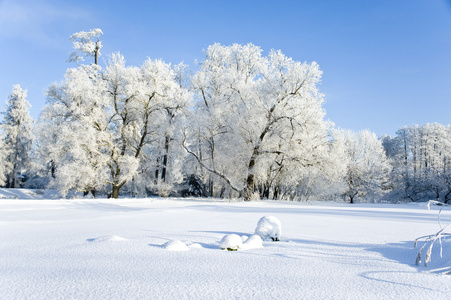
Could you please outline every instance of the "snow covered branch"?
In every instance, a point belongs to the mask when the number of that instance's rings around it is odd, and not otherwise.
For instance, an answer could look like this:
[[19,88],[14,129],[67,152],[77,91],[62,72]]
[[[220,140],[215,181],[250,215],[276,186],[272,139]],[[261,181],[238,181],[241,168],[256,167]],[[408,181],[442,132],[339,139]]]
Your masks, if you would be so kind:
[[[430,261],[431,263],[432,255],[432,250],[434,245],[438,242],[440,247],[440,257],[442,257],[443,251],[442,244],[442,240],[451,237],[451,233],[448,233],[445,231],[451,224],[449,224],[444,227],[443,228],[440,222],[440,216],[442,209],[446,206],[451,206],[451,205],[441,203],[441,202],[430,200],[428,203],[428,210],[431,204],[437,204],[442,206],[438,213],[438,222],[441,229],[437,233],[420,237],[415,240],[414,246],[416,247],[419,240],[425,240],[424,244],[418,252],[416,259],[416,265],[418,265],[422,262],[422,258],[423,250],[427,249],[424,260],[424,265],[427,266]],[[451,271],[444,273],[451,274]]]

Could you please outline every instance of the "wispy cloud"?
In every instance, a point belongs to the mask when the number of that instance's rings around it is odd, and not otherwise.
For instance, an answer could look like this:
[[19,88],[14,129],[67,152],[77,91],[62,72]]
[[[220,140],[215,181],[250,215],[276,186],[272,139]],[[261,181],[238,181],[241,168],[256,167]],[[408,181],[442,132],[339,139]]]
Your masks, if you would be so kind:
[[36,0],[0,0],[0,38],[9,38],[33,41],[40,44],[46,44],[51,47],[56,46],[60,41],[62,32],[65,27],[71,27],[70,24],[83,22],[89,20],[91,16],[90,12],[62,2],[57,5],[53,2]]

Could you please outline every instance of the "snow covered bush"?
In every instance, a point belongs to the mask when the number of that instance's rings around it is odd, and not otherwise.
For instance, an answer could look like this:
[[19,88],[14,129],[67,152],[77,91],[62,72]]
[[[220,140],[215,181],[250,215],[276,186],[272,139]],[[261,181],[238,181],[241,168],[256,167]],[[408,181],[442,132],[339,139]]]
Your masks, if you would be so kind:
[[258,235],[253,235],[251,236],[245,240],[242,246],[243,251],[244,250],[255,249],[263,248],[263,243],[262,238]]
[[260,236],[263,240],[267,240],[278,241],[280,240],[281,232],[282,232],[281,227],[281,223],[276,217],[270,216],[263,216],[258,222],[257,226],[255,230],[255,234]]
[[202,181],[200,177],[194,174],[193,174],[186,176],[183,180],[183,181],[179,186],[179,192],[180,196],[184,197],[188,197],[192,196],[197,197],[205,197],[207,196],[206,191],[206,187],[204,183]]
[[236,234],[228,234],[230,235],[225,235],[222,239],[219,244],[219,247],[224,250],[226,249],[229,251],[236,251],[243,246],[242,238]]

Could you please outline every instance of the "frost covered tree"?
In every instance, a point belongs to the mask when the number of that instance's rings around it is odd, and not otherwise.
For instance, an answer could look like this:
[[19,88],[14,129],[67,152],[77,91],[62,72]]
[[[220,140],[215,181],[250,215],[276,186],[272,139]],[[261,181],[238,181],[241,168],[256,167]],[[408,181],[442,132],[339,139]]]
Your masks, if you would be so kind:
[[[162,157],[166,159],[163,171],[167,174],[167,163],[170,137],[174,128],[172,123],[177,113],[183,109],[188,99],[187,93],[176,81],[176,75],[171,66],[160,60],[148,60],[139,68],[130,68],[129,78],[125,77],[127,71],[122,57],[113,56],[104,74],[104,79],[107,85],[107,97],[113,109],[112,114],[109,119],[116,129],[114,136],[115,142],[118,146],[117,153],[111,157],[119,157],[108,164],[113,178],[113,196],[115,196],[114,187],[119,187],[124,184],[126,180],[116,180],[122,171],[121,159],[140,159],[144,149],[160,137],[164,136],[164,152]],[[130,166],[127,162],[123,167]],[[161,129],[165,131],[161,135]]]
[[68,62],[74,62],[79,63],[79,61],[84,61],[84,58],[94,56],[94,62],[97,66],[98,62],[98,58],[101,54],[100,53],[102,46],[99,36],[103,34],[102,30],[97,28],[89,31],[81,31],[73,34],[70,39],[73,43],[74,50],[69,57]]
[[372,199],[384,193],[384,184],[387,183],[390,170],[390,166],[385,153],[382,143],[375,134],[367,130],[356,132],[347,130],[343,131],[348,157],[346,180],[347,188],[345,195],[349,197],[350,203],[354,203],[355,199],[359,197]]
[[33,121],[29,113],[30,103],[26,100],[27,94],[27,90],[23,90],[19,85],[14,85],[11,95],[7,98],[3,124],[1,126],[4,137],[3,145],[6,155],[4,165],[5,165],[6,187],[11,188],[15,188],[19,186],[20,182],[19,176],[26,172],[30,166],[30,153],[32,145],[32,127]]
[[[57,163],[54,183],[63,193],[71,189],[86,192],[110,185],[112,198],[117,198],[122,187],[136,176],[140,165],[146,157],[144,151],[160,137],[160,129],[164,128],[169,135],[169,126],[162,125],[169,111],[173,117],[183,108],[188,98],[187,93],[176,83],[174,71],[170,65],[158,60],[148,60],[139,68],[125,66],[125,59],[119,54],[112,54],[104,70],[96,65],[83,65],[67,71],[64,81],[51,87],[48,92],[49,101],[43,112],[41,122],[49,124],[55,120],[61,120],[57,122],[59,135],[56,137],[60,142],[55,150]],[[58,158],[58,153],[64,154]]]
[[139,185],[149,191],[155,192],[163,196],[167,195],[175,188],[174,184],[181,182],[183,179],[182,170],[184,157],[186,156],[180,142],[182,135],[182,125],[184,122],[188,106],[191,101],[191,94],[187,92],[188,79],[187,66],[180,63],[172,68],[175,82],[178,87],[173,86],[175,92],[172,97],[153,114],[153,121],[152,142],[145,146],[143,150],[145,159],[141,165],[139,171],[142,175],[136,178],[142,181]]
[[[243,147],[248,143],[241,144],[230,125],[234,122],[241,121],[235,117],[240,110],[238,98],[239,92],[249,92],[252,87],[262,65],[261,49],[253,45],[235,45],[228,47],[216,44],[209,47],[205,54],[205,59],[201,64],[201,70],[195,74],[192,80],[193,88],[198,94],[198,101],[195,105],[195,112],[193,116],[191,132],[190,146],[185,145],[187,151],[193,155],[201,165],[202,169],[208,172],[208,184],[210,188],[210,194],[214,197],[214,180],[225,181],[229,187],[238,192],[243,189],[243,174],[246,169],[245,160],[242,156]],[[244,59],[247,54],[248,64],[243,63],[241,69],[239,64]],[[234,127],[241,125],[233,123]]]
[[93,65],[83,65],[77,68],[68,70],[62,83],[52,85],[47,92],[47,105],[43,108],[37,128],[39,128],[38,134],[40,138],[37,148],[43,163],[50,172],[55,185],[65,195],[70,188],[86,193],[93,192],[104,184],[105,177],[104,166],[104,159],[99,147],[105,139],[105,133],[94,129],[94,125],[102,119],[104,106],[102,104],[100,67]]
[[9,168],[9,164],[8,163],[6,160],[7,154],[7,149],[4,143],[4,140],[3,136],[0,136],[0,186],[4,186],[6,182],[6,178],[5,174],[7,169]]
[[242,194],[245,199],[250,199],[255,192],[259,192],[259,185],[270,182],[269,173],[278,172],[293,180],[291,187],[296,186],[298,177],[288,175],[291,169],[304,170],[322,165],[322,159],[327,153],[327,138],[329,126],[324,120],[324,112],[322,108],[323,97],[316,88],[322,73],[316,63],[302,63],[294,61],[279,51],[271,51],[267,57],[262,57],[260,48],[252,44],[225,46],[215,43],[206,50],[204,59],[200,65],[200,71],[195,74],[192,81],[193,87],[198,92],[198,101],[196,105],[196,128],[192,131],[190,142],[185,144],[186,150],[195,157],[203,169],[208,171],[232,189]]

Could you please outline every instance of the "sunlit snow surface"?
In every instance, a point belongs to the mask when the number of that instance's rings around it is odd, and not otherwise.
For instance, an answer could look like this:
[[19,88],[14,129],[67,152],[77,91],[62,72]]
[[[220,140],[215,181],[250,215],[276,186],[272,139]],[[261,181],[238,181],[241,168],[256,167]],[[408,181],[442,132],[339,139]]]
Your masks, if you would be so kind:
[[[430,211],[422,204],[391,204],[297,203],[266,201],[249,203],[201,200],[153,199],[22,200],[0,199],[0,299],[448,299],[451,294],[451,276],[435,274],[432,270],[451,265],[451,243],[445,242],[444,258],[439,257],[439,247],[434,248],[432,261],[428,267],[414,265],[417,249],[413,248],[413,240],[419,236],[437,232],[437,206]],[[225,251],[220,249],[219,242],[225,235],[234,234],[244,238],[252,235],[259,219],[269,214],[280,220],[284,228],[282,240],[278,242],[263,241],[263,248],[258,247],[241,251]],[[442,216],[442,223],[451,222],[451,213],[445,212]]]

